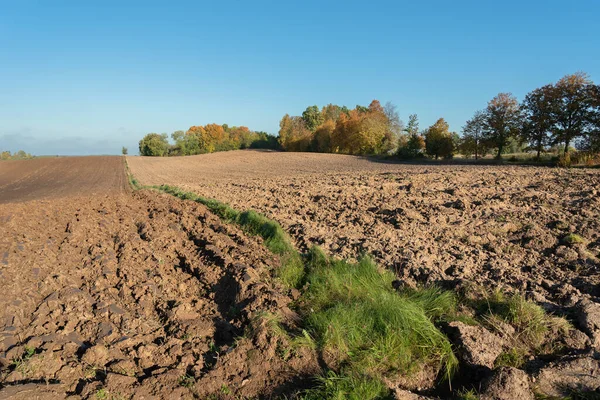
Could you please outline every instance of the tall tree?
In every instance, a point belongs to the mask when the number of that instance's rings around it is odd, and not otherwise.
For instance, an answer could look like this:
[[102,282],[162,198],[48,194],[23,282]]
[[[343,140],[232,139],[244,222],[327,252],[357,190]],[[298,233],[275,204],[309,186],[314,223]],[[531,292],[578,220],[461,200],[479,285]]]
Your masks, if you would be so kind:
[[310,106],[305,109],[302,114],[302,118],[304,122],[306,128],[312,132],[316,130],[318,126],[322,124],[324,120],[324,117],[318,107],[316,105]]
[[550,134],[553,127],[552,106],[554,91],[553,85],[546,85],[527,94],[521,106],[523,117],[523,125],[521,133],[523,141],[527,142],[536,152],[536,157],[539,161],[541,153],[545,147],[550,141]]
[[415,136],[419,134],[419,125],[418,118],[417,114],[412,114],[410,115],[409,116],[409,120],[407,125],[405,129],[409,136]]
[[570,146],[576,138],[586,136],[590,128],[590,112],[593,100],[590,96],[590,87],[593,85],[588,75],[582,72],[577,73],[563,77],[553,86],[551,99],[551,103],[553,126],[552,130],[554,143],[565,143],[565,156],[568,152]]
[[431,126],[427,130],[425,136],[425,148],[427,153],[437,159],[440,157],[449,157],[453,155],[454,145],[452,135],[449,130],[449,124],[442,118],[440,118]]
[[330,121],[336,122],[342,112],[342,108],[336,105],[330,103],[322,108],[321,112],[323,119],[323,121],[325,121],[332,120]]
[[485,112],[485,125],[484,136],[486,141],[493,147],[497,147],[497,153],[496,158],[500,159],[504,149],[508,144],[510,139],[516,137],[522,124],[519,104],[516,98],[510,93],[500,93],[489,102]]
[[332,152],[332,138],[335,130],[336,124],[333,119],[327,119],[324,123],[319,126],[315,132],[314,135],[311,146],[312,150],[318,152]]
[[419,123],[417,114],[410,114],[408,123],[403,131],[406,132],[406,136],[401,138],[400,141],[402,144],[398,149],[398,155],[402,157],[407,157],[412,158],[417,157],[422,154],[422,153],[425,148],[425,140],[419,129]]
[[400,119],[398,111],[396,106],[391,102],[386,102],[384,108],[384,112],[388,120],[389,128],[390,130],[396,137],[399,136],[403,129],[403,123]]
[[474,153],[476,160],[483,154],[483,137],[486,125],[486,116],[484,111],[478,110],[470,120],[468,120],[463,128],[463,147],[469,152]]
[[308,151],[310,147],[311,135],[312,137],[311,131],[306,126],[303,118],[286,114],[280,122],[279,138],[279,142],[284,150],[289,151]]
[[590,128],[585,141],[586,148],[591,151],[600,152],[600,85],[592,85],[589,87],[591,108],[589,116],[589,120]]

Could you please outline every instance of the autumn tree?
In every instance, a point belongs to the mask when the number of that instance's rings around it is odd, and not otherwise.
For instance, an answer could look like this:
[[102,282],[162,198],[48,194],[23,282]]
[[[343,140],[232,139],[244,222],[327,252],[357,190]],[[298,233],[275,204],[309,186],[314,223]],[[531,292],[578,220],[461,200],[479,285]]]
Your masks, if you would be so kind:
[[169,148],[168,137],[166,133],[161,134],[153,133],[148,133],[139,143],[139,151],[140,155],[145,156],[167,156]]
[[440,118],[431,126],[426,130],[425,137],[425,149],[427,154],[437,159],[441,157],[447,158],[453,156],[454,144],[452,136],[450,132],[448,123],[442,118]]
[[362,118],[360,112],[354,109],[346,113],[342,113],[337,121],[335,129],[332,136],[332,149],[337,152],[344,153],[355,154],[358,150],[360,146],[358,136],[361,129]]
[[475,112],[474,116],[469,120],[468,120],[463,128],[463,135],[462,142],[460,146],[460,151],[466,155],[474,154],[476,161],[478,158],[486,154],[483,138],[485,130],[486,118],[485,112],[480,110]]
[[185,155],[190,155],[204,153],[209,151],[207,144],[208,144],[208,136],[206,131],[203,126],[191,126],[185,134],[182,145]]
[[204,126],[205,138],[204,137],[206,151],[210,153],[216,150],[220,150],[228,138],[228,136],[223,127],[224,126],[214,123],[212,124],[208,124]]
[[527,142],[536,152],[536,157],[539,161],[541,153],[546,146],[550,144],[550,134],[553,128],[553,121],[552,110],[554,91],[553,85],[546,85],[527,94],[521,106],[523,118],[523,124],[521,132],[522,141]]
[[296,116],[289,116],[287,113],[280,122],[279,138],[279,142],[283,149],[287,151],[308,151],[312,137],[311,131],[306,126],[303,118]]
[[336,122],[341,114],[342,113],[347,113],[348,111],[347,107],[342,107],[330,103],[322,108],[321,113],[323,121],[327,121],[330,120],[334,122]]
[[311,147],[313,151],[320,152],[333,152],[332,141],[336,126],[336,124],[333,119],[328,119],[318,127],[315,132],[312,141]]
[[247,127],[243,126],[237,127],[229,127],[225,128],[225,124],[224,127],[229,136],[229,140],[233,148],[240,149],[244,149],[249,148],[252,142],[259,139],[256,133],[252,131]]
[[520,107],[516,98],[511,93],[500,93],[489,102],[485,112],[485,123],[484,138],[489,146],[497,148],[497,153],[496,158],[500,159],[504,149],[508,144],[510,140],[518,135],[522,123]]

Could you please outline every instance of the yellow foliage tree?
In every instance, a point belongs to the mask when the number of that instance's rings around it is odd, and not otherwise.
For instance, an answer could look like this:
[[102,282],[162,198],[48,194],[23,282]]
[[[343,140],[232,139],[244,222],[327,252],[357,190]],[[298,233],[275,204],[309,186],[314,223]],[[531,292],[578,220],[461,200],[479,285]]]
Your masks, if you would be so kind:
[[312,133],[305,125],[304,121],[301,117],[293,116],[286,114],[280,122],[279,139],[282,148],[287,151],[307,151],[309,150],[312,137]]

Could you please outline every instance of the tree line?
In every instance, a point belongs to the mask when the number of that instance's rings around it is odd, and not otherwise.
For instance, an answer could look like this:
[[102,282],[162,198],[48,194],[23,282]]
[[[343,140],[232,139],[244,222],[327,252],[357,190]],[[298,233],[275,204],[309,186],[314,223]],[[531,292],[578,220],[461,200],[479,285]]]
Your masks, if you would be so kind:
[[250,148],[268,148],[273,149],[278,148],[277,138],[264,132],[251,130],[245,126],[235,127],[230,127],[226,124],[220,125],[214,123],[203,126],[192,126],[186,131],[175,131],[170,135],[171,143],[168,134],[148,133],[139,143],[139,153],[143,156],[177,156],[194,155],[222,151]]
[[19,151],[12,153],[9,151],[4,151],[0,152],[0,160],[14,160],[29,159],[33,158],[32,155],[22,150],[19,150]]
[[592,153],[600,153],[600,86],[593,83],[586,73],[579,72],[532,91],[520,102],[511,93],[501,93],[490,100],[484,109],[476,111],[462,128],[461,135],[450,131],[448,123],[442,118],[424,130],[419,129],[418,115],[412,113],[406,125],[400,120],[396,106],[389,102],[383,106],[375,99],[367,106],[357,105],[354,109],[329,103],[321,108],[315,105],[307,107],[299,116],[284,115],[279,124],[280,128],[277,137],[245,127],[211,124],[190,127],[187,131],[176,131],[170,135],[150,133],[139,142],[140,156],[180,156],[249,148],[264,148],[303,152],[307,151],[361,155],[395,155],[401,158],[450,158],[457,154],[478,159],[492,152],[498,158],[508,152],[534,151],[538,160],[542,153],[551,150],[568,158],[573,147]]
[[499,158],[512,139],[527,145],[529,149],[535,151],[537,159],[548,147],[561,145],[564,156],[568,156],[574,144],[578,149],[593,152],[600,152],[600,86],[593,83],[587,74],[579,72],[574,74],[565,76],[555,83],[546,85],[529,92],[521,103],[510,93],[500,93],[490,101],[485,109],[476,112],[463,129],[463,148],[477,157],[490,149],[496,149],[496,157]]
[[497,159],[508,150],[534,150],[538,159],[542,153],[550,148],[556,149],[560,146],[567,157],[573,145],[582,150],[600,153],[600,86],[593,83],[587,74],[580,72],[561,78],[558,82],[546,85],[527,94],[521,104],[511,93],[500,93],[489,101],[486,108],[475,112],[462,129],[462,136],[449,130],[448,124],[442,117],[425,130],[420,130],[417,114],[410,115],[406,127],[399,118],[396,107],[389,102],[383,108],[378,100],[373,100],[368,107],[358,105],[354,109],[330,104],[319,109],[316,105],[307,107],[301,116],[285,115],[281,120],[278,140],[283,150],[292,151],[307,151],[370,155],[395,153],[398,157],[411,158],[429,156],[433,158],[449,158],[458,153],[478,159],[494,150]]

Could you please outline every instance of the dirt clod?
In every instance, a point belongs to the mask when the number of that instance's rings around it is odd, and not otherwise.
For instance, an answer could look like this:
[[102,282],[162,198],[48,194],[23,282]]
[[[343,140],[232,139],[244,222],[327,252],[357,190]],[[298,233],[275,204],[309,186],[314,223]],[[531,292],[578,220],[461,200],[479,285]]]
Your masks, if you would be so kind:
[[530,388],[527,374],[523,371],[512,367],[503,367],[494,371],[490,378],[484,384],[480,396],[480,400],[534,400],[534,395]]
[[504,341],[500,338],[481,326],[471,326],[460,322],[456,321],[449,324],[450,336],[457,347],[460,359],[468,367],[475,368],[486,367],[492,370],[495,361],[498,356],[502,352]]

